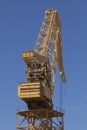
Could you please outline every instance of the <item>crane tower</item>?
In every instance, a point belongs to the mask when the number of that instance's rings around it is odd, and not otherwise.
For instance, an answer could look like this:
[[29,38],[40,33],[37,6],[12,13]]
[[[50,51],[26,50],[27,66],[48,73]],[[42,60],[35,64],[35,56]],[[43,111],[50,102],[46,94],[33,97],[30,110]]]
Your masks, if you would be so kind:
[[62,79],[62,82],[66,82],[66,78],[64,73],[62,57],[62,49],[61,30],[61,24],[59,16],[57,10],[51,9],[50,10],[46,10],[44,18],[42,24],[36,43],[35,47],[33,51],[23,51],[22,53],[22,57],[27,67],[25,72],[26,74],[26,81],[19,84],[18,89],[18,97],[24,101],[27,105],[27,109],[19,111],[17,111],[16,116],[17,117],[16,122],[16,130],[64,130],[63,117],[63,112],[54,110],[53,103],[53,97],[54,93],[56,68],[56,64],[58,61],[58,64],[60,75]]

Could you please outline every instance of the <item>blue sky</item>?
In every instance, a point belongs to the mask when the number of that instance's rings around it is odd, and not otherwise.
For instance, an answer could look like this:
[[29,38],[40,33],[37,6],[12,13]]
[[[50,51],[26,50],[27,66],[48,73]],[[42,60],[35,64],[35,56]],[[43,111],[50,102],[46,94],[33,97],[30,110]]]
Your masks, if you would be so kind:
[[[85,0],[71,0],[73,1],[67,0],[66,1],[60,0],[48,0],[50,1],[44,0],[8,0],[0,0],[0,130],[15,130],[16,128],[16,112],[17,108],[24,105],[25,106],[26,105],[17,98],[17,89],[18,83],[25,80],[25,76],[24,71],[25,65],[21,57],[21,52],[24,50],[31,50],[34,48],[37,37],[40,30],[40,28],[44,15],[45,10],[51,8],[53,8],[58,9],[62,23],[62,33],[63,53],[63,58],[65,73],[66,73],[67,83],[63,85],[64,87],[63,107],[65,112],[64,120],[64,124],[65,130],[86,130],[87,128],[87,57],[86,59],[87,53],[87,1]],[[54,103],[55,107],[57,106],[58,98],[58,93],[56,90],[58,90],[57,86],[58,86],[57,80],[58,76],[58,71],[57,73],[56,83],[55,86],[55,96]]]

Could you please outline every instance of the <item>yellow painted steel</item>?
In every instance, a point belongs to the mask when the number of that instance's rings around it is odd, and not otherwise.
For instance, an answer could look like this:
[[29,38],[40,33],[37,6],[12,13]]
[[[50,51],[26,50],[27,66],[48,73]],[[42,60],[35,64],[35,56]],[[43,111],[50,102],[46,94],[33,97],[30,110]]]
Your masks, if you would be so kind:
[[[62,46],[61,31],[61,24],[59,16],[57,10],[52,9],[50,10],[46,10],[44,18],[42,24],[36,43],[35,47],[33,51],[23,51],[22,53],[22,57],[27,66],[26,69],[25,74],[26,72],[26,81],[19,84],[18,89],[18,97],[24,101],[27,105],[27,110],[19,111],[16,113],[17,117],[16,130],[60,130],[64,130],[63,118],[63,114],[61,111],[57,111],[53,110],[53,102],[54,88],[56,69],[56,64],[58,61],[58,65],[60,73],[62,80],[62,82],[66,82],[66,79],[63,66]],[[27,120],[27,125],[25,125],[26,123]],[[18,118],[21,117],[20,119]]]

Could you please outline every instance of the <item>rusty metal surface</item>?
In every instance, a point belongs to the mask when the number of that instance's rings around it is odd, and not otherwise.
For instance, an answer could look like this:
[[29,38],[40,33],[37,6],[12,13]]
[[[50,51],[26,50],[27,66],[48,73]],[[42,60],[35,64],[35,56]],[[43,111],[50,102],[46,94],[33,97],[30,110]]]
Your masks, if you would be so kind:
[[30,118],[38,119],[38,118],[42,119],[40,118],[46,118],[46,117],[50,118],[55,117],[62,117],[63,115],[63,113],[53,110],[41,109],[34,109],[32,110],[20,111],[15,114],[17,114],[21,116],[27,117]]
[[43,109],[39,110],[39,109],[37,110],[30,110],[20,111],[16,113],[16,118],[17,116],[16,123],[17,121],[16,126],[16,130],[64,130],[63,125],[63,113],[53,110],[47,110]]

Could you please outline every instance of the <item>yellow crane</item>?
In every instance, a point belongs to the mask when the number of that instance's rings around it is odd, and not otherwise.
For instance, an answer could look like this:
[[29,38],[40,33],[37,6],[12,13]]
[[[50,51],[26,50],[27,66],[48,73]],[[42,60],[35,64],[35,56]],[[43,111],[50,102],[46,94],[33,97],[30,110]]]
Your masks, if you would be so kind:
[[23,51],[22,53],[22,57],[27,66],[26,71],[26,81],[19,84],[18,89],[18,97],[24,101],[27,105],[27,109],[25,110],[19,111],[16,113],[17,117],[16,130],[20,130],[18,129],[25,130],[62,130],[64,129],[63,120],[63,114],[61,111],[57,111],[53,109],[53,100],[55,81],[56,68],[56,64],[58,61],[59,72],[60,70],[60,75],[62,79],[62,82],[66,82],[66,79],[63,67],[62,54],[62,49],[61,30],[61,24],[60,19],[58,13],[58,11],[53,9],[49,9],[51,10],[46,10],[44,18],[42,24],[36,43],[35,47],[33,51]]

